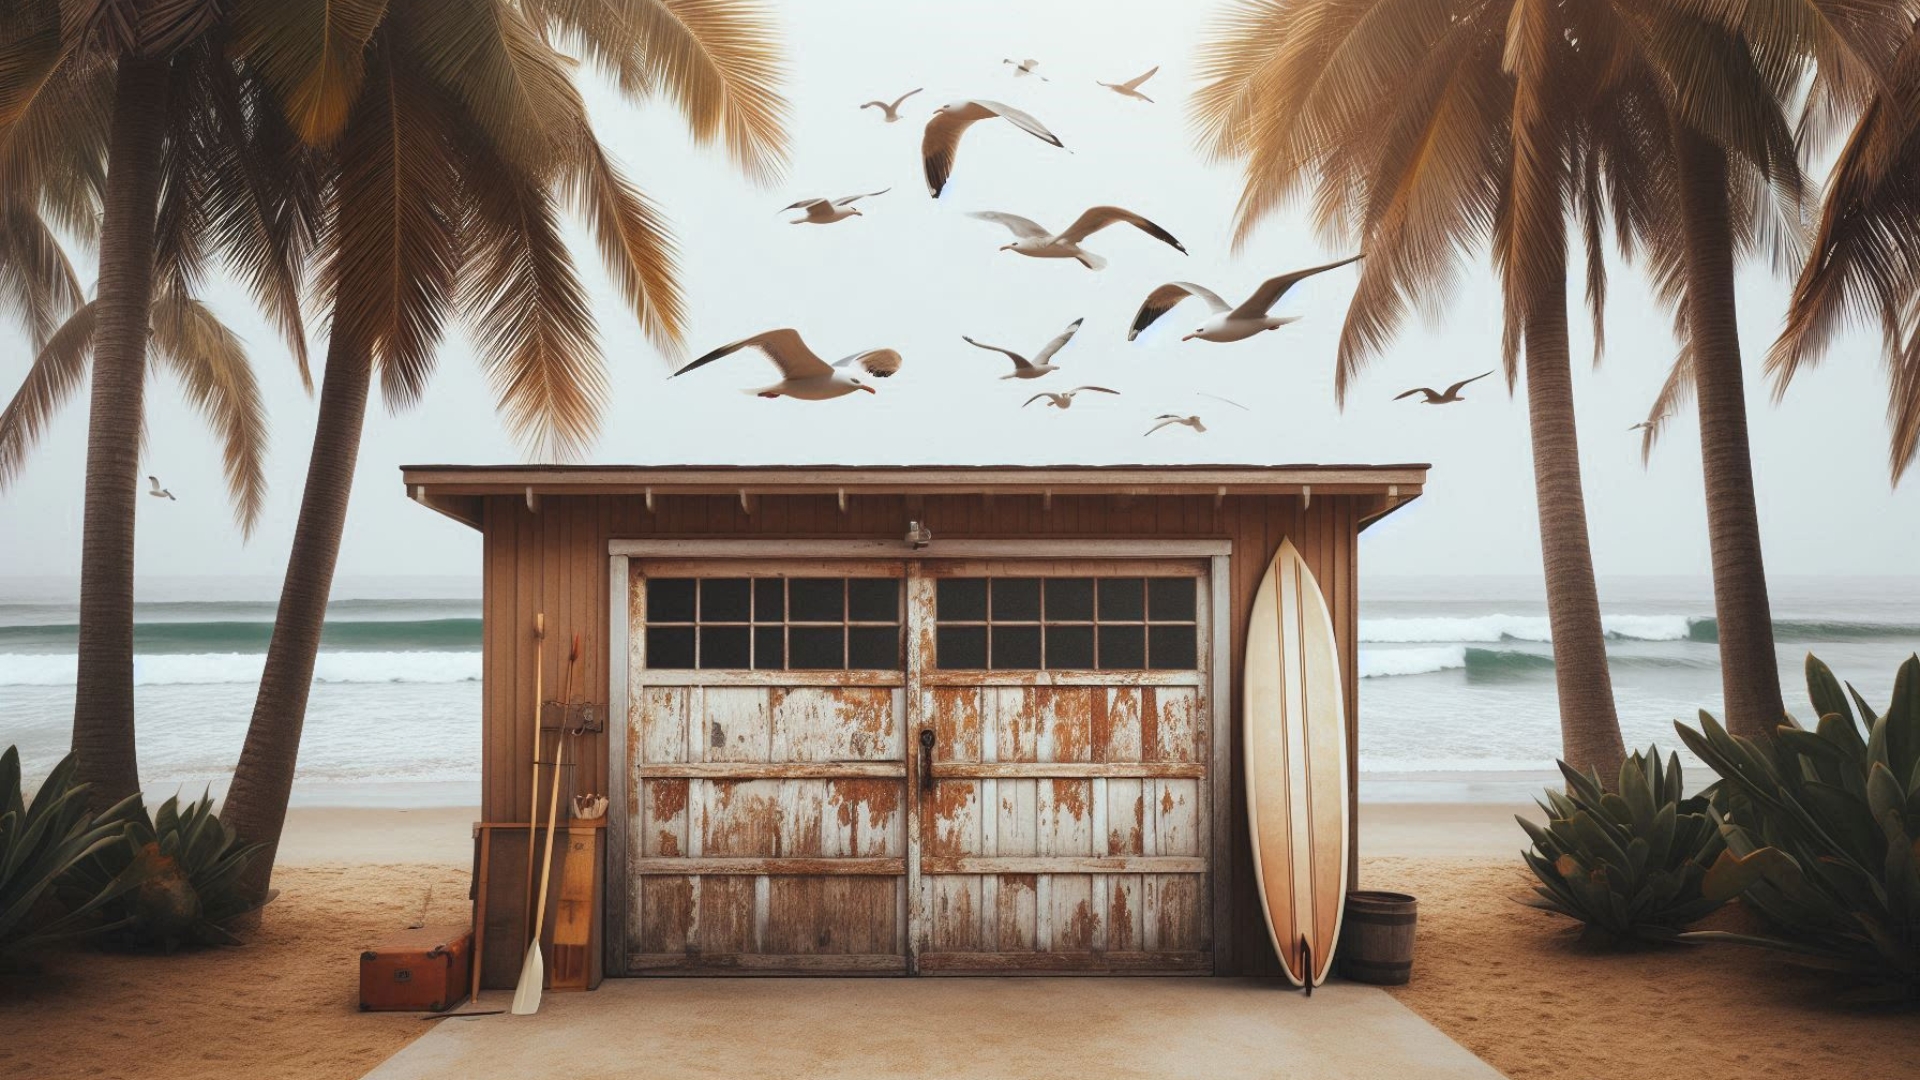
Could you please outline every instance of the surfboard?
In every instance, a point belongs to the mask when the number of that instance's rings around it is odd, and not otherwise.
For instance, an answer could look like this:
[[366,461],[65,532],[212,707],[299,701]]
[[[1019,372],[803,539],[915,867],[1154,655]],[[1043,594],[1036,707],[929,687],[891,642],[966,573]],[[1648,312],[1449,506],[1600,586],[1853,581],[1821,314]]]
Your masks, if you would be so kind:
[[1245,645],[1242,691],[1247,801],[1255,878],[1271,940],[1289,981],[1308,989],[1323,982],[1331,967],[1342,920],[1351,832],[1345,708],[1342,679],[1333,625],[1324,594],[1293,543],[1283,540],[1255,594]]

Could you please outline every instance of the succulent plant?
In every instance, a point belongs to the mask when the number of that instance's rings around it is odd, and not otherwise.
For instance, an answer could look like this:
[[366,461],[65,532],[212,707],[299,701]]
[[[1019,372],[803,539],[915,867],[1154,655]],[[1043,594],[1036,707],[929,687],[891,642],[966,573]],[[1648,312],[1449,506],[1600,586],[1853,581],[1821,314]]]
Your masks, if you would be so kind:
[[19,752],[13,746],[0,753],[0,966],[19,959],[28,950],[58,938],[87,932],[96,928],[95,912],[114,898],[119,885],[109,880],[77,895],[65,906],[53,902],[55,885],[76,866],[116,840],[124,829],[115,817],[127,804],[123,803],[100,820],[90,814],[85,798],[86,785],[72,783],[75,765],[70,755],[55,765],[30,802],[25,800]]
[[1682,774],[1676,755],[1662,762],[1655,747],[1634,754],[1622,764],[1616,792],[1604,791],[1597,772],[1582,773],[1561,762],[1567,791],[1548,789],[1539,803],[1548,820],[1544,826],[1516,817],[1534,843],[1523,856],[1541,884],[1522,902],[1585,923],[1587,936],[1614,944],[1670,941],[1724,901],[1703,895],[1702,883],[1724,844],[1705,797],[1683,797]]
[[213,812],[211,797],[204,797],[181,808],[177,796],[168,798],[151,818],[136,798],[122,812],[124,835],[96,851],[69,875],[73,891],[82,894],[107,882],[118,882],[122,891],[105,905],[112,927],[102,940],[114,948],[171,952],[182,945],[241,944],[226,924],[259,906],[246,899],[237,883],[248,862],[263,844],[242,845]]
[[1777,936],[1708,932],[1687,936],[1778,949],[1804,962],[1882,982],[1891,996],[1920,997],[1920,656],[1910,657],[1898,670],[1889,708],[1879,715],[1849,686],[1844,689],[1825,664],[1810,655],[1806,664],[1809,695],[1818,722],[1810,731],[1789,717],[1768,746],[1733,735],[1703,711],[1699,731],[1675,724],[1686,745],[1721,777],[1716,798],[1725,809],[1726,852],[1708,874],[1707,892],[1722,897],[1737,895],[1770,923]]

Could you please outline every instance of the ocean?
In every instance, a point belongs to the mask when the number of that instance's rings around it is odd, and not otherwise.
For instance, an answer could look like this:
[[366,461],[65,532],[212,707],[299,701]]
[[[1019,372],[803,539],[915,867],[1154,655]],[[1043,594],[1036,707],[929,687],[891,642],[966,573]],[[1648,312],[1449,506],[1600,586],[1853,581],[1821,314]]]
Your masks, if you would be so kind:
[[[1539,581],[1520,577],[1417,579],[1379,577],[1362,579],[1360,676],[1362,799],[1377,801],[1522,801],[1551,781],[1559,737],[1549,634]],[[480,746],[480,609],[477,580],[432,578],[343,580],[331,606],[304,733],[295,800],[308,804],[465,805],[477,802]],[[142,780],[151,792],[218,790],[239,754],[271,628],[275,581],[142,581],[136,613],[136,695]],[[1601,583],[1615,697],[1628,746],[1678,749],[1671,723],[1721,708],[1721,693],[1710,592],[1705,580],[1625,577]],[[1806,716],[1803,668],[1806,653],[1816,653],[1875,704],[1887,700],[1897,664],[1920,648],[1920,578],[1780,578],[1771,583],[1781,670],[1788,708]],[[0,745],[19,744],[28,777],[40,776],[64,752],[70,736],[77,626],[72,582],[0,581]]]

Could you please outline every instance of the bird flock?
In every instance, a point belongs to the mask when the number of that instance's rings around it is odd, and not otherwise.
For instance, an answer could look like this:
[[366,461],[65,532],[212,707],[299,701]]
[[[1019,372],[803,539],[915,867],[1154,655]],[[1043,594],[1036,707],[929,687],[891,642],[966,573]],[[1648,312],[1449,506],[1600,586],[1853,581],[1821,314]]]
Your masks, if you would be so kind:
[[[863,377],[885,379],[897,373],[904,363],[900,352],[889,348],[865,349],[830,363],[813,351],[796,328],[782,327],[754,334],[712,349],[673,373],[677,378],[744,350],[758,350],[778,369],[779,381],[746,391],[760,397],[823,401],[877,389]],[[1274,306],[1301,280],[1358,262],[1364,255],[1357,254],[1325,264],[1275,275],[1264,280],[1237,306],[1207,287],[1187,281],[1171,281],[1152,290],[1142,302],[1125,336],[1130,342],[1187,298],[1199,298],[1210,312],[1182,341],[1235,343],[1296,322],[1300,316],[1271,314]],[[1103,269],[1108,260],[1085,245],[1092,236],[1112,226],[1127,225],[1185,255],[1189,250],[1172,232],[1137,211],[1114,205],[1093,205],[1059,231],[1015,213],[993,210],[973,211],[966,216],[1004,227],[1013,238],[998,249],[1037,259],[1073,260],[1091,272]],[[1065,151],[1064,141],[1030,112],[982,96],[942,104],[926,115],[919,153],[929,197],[939,201],[960,162],[969,131],[982,122],[1001,121],[1041,142]],[[1056,358],[1081,329],[1085,319],[1076,318],[1031,356],[962,334],[965,344],[1004,355],[1013,365],[1001,380],[1039,380],[1062,369]],[[831,225],[864,215],[857,203],[889,193],[884,189],[832,197],[802,198],[781,209],[793,224]],[[1102,385],[1080,385],[1067,390],[1038,392],[1023,403],[1067,412],[1081,394],[1120,396],[1122,392]],[[1146,436],[1177,426],[1201,435],[1209,429],[1200,414],[1167,412],[1154,417]],[[876,98],[858,106],[879,111],[879,120],[890,125],[903,119],[907,102],[925,90],[917,87],[889,101]],[[1095,82],[1118,96],[1149,104],[1154,101],[1139,89],[1159,71],[1158,65],[1123,83]],[[1037,71],[1040,61],[1004,59],[1014,79],[1048,79]],[[1470,378],[1439,394],[1424,388],[1407,391],[1402,397],[1424,392],[1430,405],[1462,401],[1458,391]],[[1246,405],[1213,395],[1203,395],[1244,411]]]

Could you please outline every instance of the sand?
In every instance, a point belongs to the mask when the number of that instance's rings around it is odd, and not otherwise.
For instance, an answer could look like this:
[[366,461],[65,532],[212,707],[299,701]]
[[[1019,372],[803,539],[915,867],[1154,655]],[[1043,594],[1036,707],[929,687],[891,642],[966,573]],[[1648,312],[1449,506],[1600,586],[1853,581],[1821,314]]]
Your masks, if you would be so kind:
[[[1394,996],[1515,1080],[1740,1080],[1780,1076],[1802,1080],[1903,1075],[1920,1055],[1920,1014],[1838,1007],[1826,978],[1753,952],[1730,948],[1678,948],[1617,955],[1580,947],[1564,921],[1514,903],[1529,881],[1515,854],[1521,841],[1508,807],[1380,804],[1362,809],[1363,885],[1414,892],[1422,902],[1414,981]],[[282,893],[249,946],[165,958],[72,952],[51,956],[40,976],[0,977],[0,1076],[56,1080],[95,1078],[223,1080],[239,1075],[304,1080],[355,1080],[433,1023],[407,1014],[362,1014],[356,1008],[357,955],[364,946],[417,918],[431,886],[429,922],[460,922],[466,919],[471,810],[295,809],[276,883]],[[487,1004],[503,1007],[506,995],[495,991]]]

